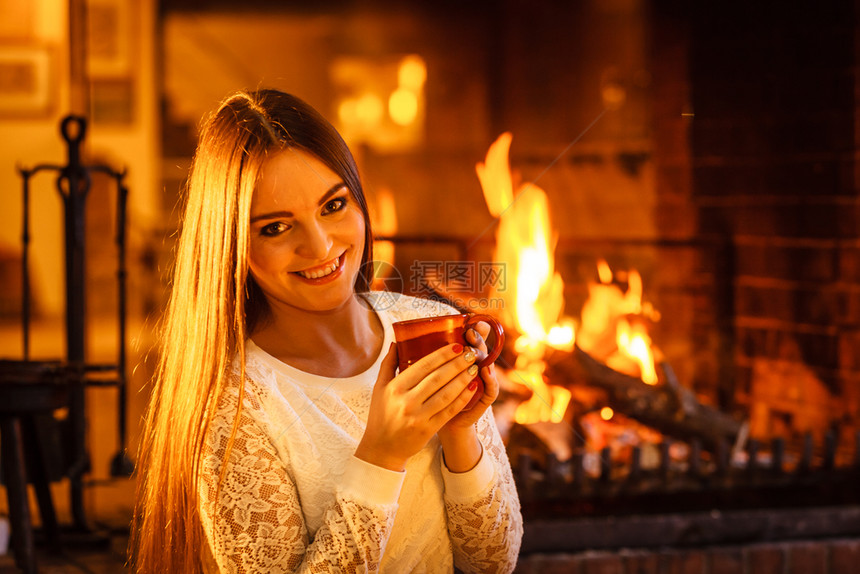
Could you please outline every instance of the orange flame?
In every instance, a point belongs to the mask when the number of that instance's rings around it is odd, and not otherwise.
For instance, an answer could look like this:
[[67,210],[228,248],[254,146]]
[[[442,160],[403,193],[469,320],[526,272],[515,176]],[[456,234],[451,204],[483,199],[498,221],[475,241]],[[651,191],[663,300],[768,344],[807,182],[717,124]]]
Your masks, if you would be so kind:
[[659,320],[659,315],[651,305],[642,301],[643,287],[641,275],[634,269],[627,273],[627,290],[623,292],[619,286],[613,283],[613,274],[607,262],[601,259],[598,263],[599,283],[589,283],[589,297],[582,309],[581,327],[577,334],[578,346],[595,357],[602,359],[609,366],[621,372],[639,377],[648,384],[656,384],[658,380],[655,366],[651,339],[643,321],[631,321],[631,318],[644,317],[654,321]]
[[562,421],[571,397],[571,393],[568,389],[553,385],[546,385],[542,372],[526,371],[516,369],[514,373],[514,380],[529,387],[533,392],[532,396],[517,407],[514,419],[517,423],[525,425],[545,421],[558,423]]
[[[484,163],[475,166],[490,213],[499,219],[495,260],[506,264],[506,277],[514,279],[503,287],[496,287],[493,294],[504,301],[503,322],[514,326],[521,335],[545,345],[550,343],[550,333],[554,327],[562,327],[561,331],[557,330],[552,338],[554,345],[572,345],[573,331],[567,324],[559,322],[564,306],[562,278],[554,269],[555,240],[552,236],[546,192],[532,184],[520,185],[515,196],[508,158],[512,137],[511,133],[504,133],[490,146]],[[565,340],[564,332],[570,340]]]
[[560,421],[570,399],[570,392],[566,389],[545,385],[543,374],[545,367],[542,358],[547,346],[568,350],[572,349],[575,331],[571,319],[561,317],[564,308],[563,281],[554,268],[554,253],[556,241],[551,231],[546,193],[534,184],[519,185],[515,193],[508,157],[513,135],[504,132],[489,148],[484,162],[477,165],[476,170],[490,213],[499,220],[496,236],[495,261],[506,264],[506,276],[511,280],[504,286],[495,286],[492,296],[503,300],[501,322],[513,326],[521,334],[515,343],[518,355],[516,367],[510,378],[531,388],[534,393],[531,399],[518,406],[516,422],[548,420]]
[[617,343],[620,352],[629,357],[638,364],[642,380],[649,384],[656,384],[658,379],[651,350],[651,339],[642,323],[631,326],[629,322],[623,318],[618,320],[617,333]]

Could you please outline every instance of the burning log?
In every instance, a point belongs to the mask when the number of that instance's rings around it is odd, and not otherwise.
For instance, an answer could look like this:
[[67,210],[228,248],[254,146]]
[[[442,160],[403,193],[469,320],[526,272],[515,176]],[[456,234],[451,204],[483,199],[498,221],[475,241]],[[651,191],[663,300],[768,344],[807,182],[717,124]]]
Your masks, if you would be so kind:
[[663,433],[688,442],[697,438],[713,452],[721,442],[734,444],[736,449],[742,448],[746,438],[747,424],[709,406],[701,404],[691,392],[680,384],[669,365],[664,362],[661,366],[665,377],[665,383],[661,385],[650,385],[635,377],[618,372],[591,357],[577,345],[571,358],[575,357],[576,363],[571,360],[562,360],[551,365],[549,376],[554,380],[575,380],[581,373],[576,364],[582,367],[588,384],[604,389],[608,394],[609,407]]

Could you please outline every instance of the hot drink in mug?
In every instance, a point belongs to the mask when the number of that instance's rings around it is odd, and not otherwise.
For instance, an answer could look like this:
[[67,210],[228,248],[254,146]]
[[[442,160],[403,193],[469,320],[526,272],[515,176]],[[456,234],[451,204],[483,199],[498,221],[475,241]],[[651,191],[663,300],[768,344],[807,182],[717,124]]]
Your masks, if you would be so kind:
[[[504,340],[504,332],[500,323],[493,317],[483,314],[460,314],[425,318],[397,322],[393,324],[399,360],[398,368],[401,372],[415,362],[439,348],[455,343],[468,344],[464,337],[465,331],[481,321],[488,323],[495,336],[492,349],[489,350],[487,357],[477,363],[479,369],[487,366],[494,362],[502,351]],[[483,382],[479,375],[473,380],[478,384],[478,388],[464,410],[472,408],[480,399],[483,394]]]

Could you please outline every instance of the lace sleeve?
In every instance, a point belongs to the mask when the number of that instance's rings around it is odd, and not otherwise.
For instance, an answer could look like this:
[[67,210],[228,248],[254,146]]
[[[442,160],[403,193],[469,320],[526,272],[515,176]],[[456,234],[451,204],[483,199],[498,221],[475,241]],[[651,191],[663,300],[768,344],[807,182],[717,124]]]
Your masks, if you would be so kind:
[[220,491],[217,487],[233,419],[223,408],[212,423],[204,457],[200,485],[201,521],[210,546],[209,550],[220,572],[239,573],[262,572],[280,574],[306,572],[326,572],[336,564],[341,572],[376,572],[393,523],[396,508],[375,508],[339,495],[326,513],[324,523],[310,543],[295,484],[277,454],[269,438],[246,411],[254,406],[246,402]]
[[454,550],[454,559],[456,567],[468,573],[511,573],[516,565],[523,532],[523,527],[519,500],[506,451],[489,408],[477,424],[478,436],[493,467],[492,479],[484,490],[465,500],[455,500],[446,495],[446,508],[449,520],[449,532]]

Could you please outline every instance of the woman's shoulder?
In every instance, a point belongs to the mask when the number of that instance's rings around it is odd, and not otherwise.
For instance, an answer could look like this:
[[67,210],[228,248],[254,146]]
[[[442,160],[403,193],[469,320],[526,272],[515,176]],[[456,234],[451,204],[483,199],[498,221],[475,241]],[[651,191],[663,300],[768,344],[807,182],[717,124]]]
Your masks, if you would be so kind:
[[235,412],[241,396],[244,411],[255,414],[264,411],[264,405],[271,393],[269,377],[262,367],[261,362],[255,353],[256,347],[246,341],[245,349],[246,359],[243,363],[237,354],[227,371],[216,409],[221,414],[227,413],[231,414]]
[[388,313],[393,321],[400,321],[418,318],[459,314],[458,310],[448,304],[441,301],[407,295],[401,293],[385,291],[372,291],[365,294],[365,298],[376,311]]
[[229,370],[218,398],[216,410],[220,413],[230,413],[236,410],[241,396],[243,408],[249,408],[255,410],[261,409],[260,390],[260,386],[251,378],[246,374],[243,378],[239,367]]

